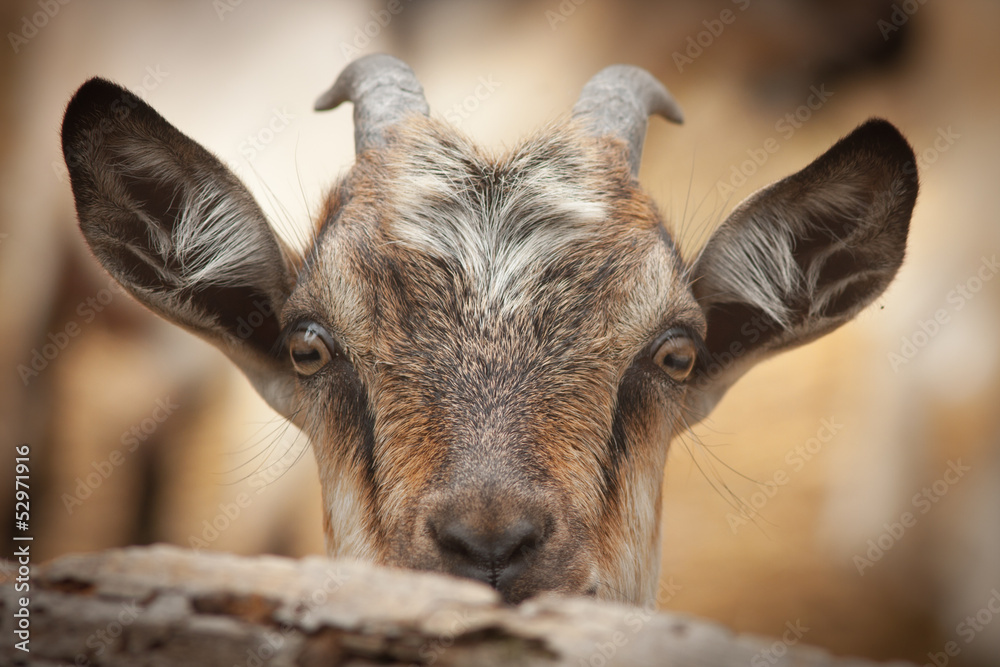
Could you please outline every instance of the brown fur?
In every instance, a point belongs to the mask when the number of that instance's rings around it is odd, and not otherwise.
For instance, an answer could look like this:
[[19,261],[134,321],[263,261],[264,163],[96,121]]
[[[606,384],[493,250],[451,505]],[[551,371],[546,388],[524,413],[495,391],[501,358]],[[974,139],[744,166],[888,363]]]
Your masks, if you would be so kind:
[[[679,423],[684,389],[657,375],[644,353],[667,324],[703,329],[703,319],[689,291],[677,278],[684,270],[679,258],[657,233],[661,223],[653,204],[637,190],[618,146],[589,139],[572,127],[559,127],[503,156],[486,156],[435,121],[415,118],[383,154],[362,156],[351,175],[330,200],[311,260],[282,317],[286,328],[300,319],[318,320],[334,335],[349,359],[333,383],[327,377],[302,392],[307,424],[326,477],[348,477],[372,542],[369,553],[382,562],[421,569],[449,569],[428,533],[427,517],[442,507],[473,518],[485,532],[523,505],[544,507],[552,518],[545,548],[532,555],[532,575],[511,596],[517,599],[537,590],[594,591],[611,598],[649,599],[656,581],[659,481],[671,432]],[[462,258],[410,244],[395,231],[400,218],[420,219],[420,211],[452,210],[471,227],[486,224],[474,209],[498,210],[508,206],[546,206],[547,190],[530,185],[532,167],[546,170],[605,208],[609,216],[597,220],[559,219],[538,221],[565,235],[563,253],[548,250],[523,266],[523,274],[503,292],[484,294],[482,289],[502,267],[482,267],[492,275],[472,275]],[[450,199],[409,192],[407,174],[424,173],[433,166],[441,183],[461,183]],[[326,491],[327,513],[353,522],[341,508],[345,481]],[[529,241],[539,231],[523,225],[524,218],[501,221]],[[356,294],[348,303],[328,291],[332,275],[339,284]],[[338,539],[337,519],[327,539],[333,553],[352,554]],[[633,577],[637,561],[653,576]],[[486,249],[502,255],[503,238]],[[401,198],[413,208],[399,211]]]
[[[885,120],[865,123],[805,169],[755,195],[733,213],[690,265],[682,261],[651,200],[637,187],[630,144],[573,120],[554,125],[502,155],[489,155],[444,123],[414,113],[396,122],[333,188],[306,257],[290,259],[243,186],[209,153],[174,129],[139,99],[108,82],[93,80],[77,91],[63,122],[63,143],[84,235],[103,264],[139,301],[217,344],[247,375],[264,397],[310,436],[321,476],[329,553],[400,566],[448,572],[484,580],[513,603],[545,590],[652,603],[658,578],[662,471],[670,438],[708,412],[729,385],[756,361],[835,329],[878,296],[899,268],[917,188],[911,149]],[[690,375],[675,375],[653,358],[664,336],[688,340],[698,359]],[[322,365],[306,370],[296,366],[291,342],[304,325],[319,333]]]

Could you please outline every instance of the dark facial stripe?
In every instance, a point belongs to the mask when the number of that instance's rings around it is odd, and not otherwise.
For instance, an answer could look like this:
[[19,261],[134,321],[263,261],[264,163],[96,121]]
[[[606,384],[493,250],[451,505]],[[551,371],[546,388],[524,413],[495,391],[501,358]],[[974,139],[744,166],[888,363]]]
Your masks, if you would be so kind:
[[643,408],[644,399],[641,390],[643,372],[633,364],[626,372],[619,384],[617,402],[610,436],[606,444],[609,457],[609,465],[602,471],[603,479],[604,498],[606,506],[616,504],[621,492],[621,472],[630,455],[628,435],[626,431],[626,425],[635,420]]
[[670,250],[671,254],[676,256],[678,253],[673,237],[666,228],[662,221],[660,221],[656,226],[656,230],[659,237],[666,247]]
[[[349,443],[356,443],[355,448],[350,453],[354,466],[361,471],[366,500],[370,507],[377,507],[377,488],[376,477],[374,417],[372,413],[365,388],[353,366],[345,359],[339,359],[333,362],[337,364],[336,379],[328,385],[330,393],[329,410],[335,414],[330,417],[333,423],[346,424],[354,433],[350,435],[344,434],[346,440],[342,443],[331,443],[332,447]],[[377,518],[377,512],[368,512],[369,516]]]

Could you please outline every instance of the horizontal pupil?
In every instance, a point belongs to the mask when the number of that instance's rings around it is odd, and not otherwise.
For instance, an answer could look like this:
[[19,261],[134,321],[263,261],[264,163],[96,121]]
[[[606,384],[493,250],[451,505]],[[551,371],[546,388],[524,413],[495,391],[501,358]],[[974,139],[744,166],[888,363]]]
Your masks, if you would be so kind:
[[691,363],[691,357],[678,355],[668,354],[665,360],[665,363],[672,368],[680,370],[686,369]]
[[320,354],[318,350],[313,349],[305,352],[297,351],[293,351],[292,354],[293,360],[297,362],[301,362],[314,361],[320,359]]

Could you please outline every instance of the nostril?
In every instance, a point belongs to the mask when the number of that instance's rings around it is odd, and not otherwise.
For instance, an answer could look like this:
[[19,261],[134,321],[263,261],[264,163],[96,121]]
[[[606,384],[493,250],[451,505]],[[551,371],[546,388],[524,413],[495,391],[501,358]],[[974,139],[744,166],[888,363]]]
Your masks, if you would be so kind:
[[473,561],[487,560],[488,556],[479,545],[475,535],[464,525],[458,522],[450,522],[439,528],[431,521],[430,526],[431,534],[441,550],[446,553],[466,560]]
[[454,519],[446,521],[428,521],[428,528],[441,553],[450,563],[450,570],[455,573],[484,581],[494,586],[503,575],[517,574],[512,570],[520,570],[530,559],[533,553],[541,547],[545,538],[543,526],[529,518],[523,517],[502,527],[476,525],[469,521]]
[[522,519],[507,530],[504,537],[497,543],[499,560],[509,563],[519,559],[527,558],[534,551],[540,547],[543,539],[543,532],[541,527],[532,521],[526,519]]

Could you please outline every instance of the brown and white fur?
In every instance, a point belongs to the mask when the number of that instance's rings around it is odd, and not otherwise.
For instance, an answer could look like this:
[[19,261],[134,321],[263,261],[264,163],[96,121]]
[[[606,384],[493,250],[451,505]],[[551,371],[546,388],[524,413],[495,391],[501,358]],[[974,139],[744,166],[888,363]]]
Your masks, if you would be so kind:
[[356,165],[330,190],[309,251],[298,255],[279,240],[246,189],[223,164],[124,89],[97,78],[86,83],[69,104],[63,126],[63,143],[82,231],[98,259],[121,284],[150,309],[211,341],[235,361],[270,404],[309,435],[320,468],[328,553],[477,578],[494,586],[513,603],[545,590],[639,603],[654,599],[659,570],[661,481],[670,439],[706,415],[730,385],[757,360],[825,334],[850,319],[884,290],[902,262],[917,185],[912,150],[894,127],[881,119],[866,122],[801,171],[755,194],[736,209],[695,258],[685,261],[636,176],[647,115],[658,113],[679,121],[681,113],[663,88],[642,70],[618,66],[594,76],[570,116],[498,156],[482,150],[452,127],[428,115],[422,91],[408,67],[388,56],[370,56],[354,63],[316,107],[355,102]]

